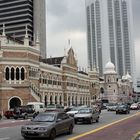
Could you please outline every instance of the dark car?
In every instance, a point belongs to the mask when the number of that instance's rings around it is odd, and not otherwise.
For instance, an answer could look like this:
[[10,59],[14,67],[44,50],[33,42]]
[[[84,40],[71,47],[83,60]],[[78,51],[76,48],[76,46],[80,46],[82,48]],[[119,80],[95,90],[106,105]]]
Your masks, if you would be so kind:
[[72,111],[71,110],[75,107],[73,106],[69,106],[64,108],[64,112]]
[[8,119],[12,118],[14,114],[14,109],[10,109],[4,112],[4,116]]
[[28,117],[27,110],[27,106],[22,106],[14,108],[14,112],[13,115],[14,119],[23,118],[23,119],[27,119]]
[[27,119],[29,117],[34,117],[39,113],[35,112],[35,110],[34,109],[27,105],[28,106],[22,106],[14,108],[13,115],[14,119],[23,118],[23,119]]
[[130,113],[130,109],[129,105],[125,104],[121,104],[117,106],[116,109],[116,114],[122,113],[129,114]]
[[58,112],[52,111],[54,112],[43,112],[38,114],[32,121],[27,124],[22,126],[21,129],[21,134],[25,139],[32,138],[49,138],[49,140],[54,140],[55,136],[60,134],[65,133],[71,134],[73,132],[74,124],[74,120],[73,118],[68,116],[65,112]]

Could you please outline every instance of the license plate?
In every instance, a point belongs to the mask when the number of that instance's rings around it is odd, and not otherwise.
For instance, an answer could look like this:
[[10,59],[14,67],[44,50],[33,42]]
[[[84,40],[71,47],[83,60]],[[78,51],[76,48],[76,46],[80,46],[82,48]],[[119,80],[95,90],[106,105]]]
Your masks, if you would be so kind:
[[28,131],[29,134],[34,134],[34,132],[32,131]]

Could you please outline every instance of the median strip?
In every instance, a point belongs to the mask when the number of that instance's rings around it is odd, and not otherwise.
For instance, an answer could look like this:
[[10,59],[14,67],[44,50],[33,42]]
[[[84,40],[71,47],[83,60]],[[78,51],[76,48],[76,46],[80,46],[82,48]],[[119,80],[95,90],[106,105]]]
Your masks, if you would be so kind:
[[74,137],[67,139],[70,140],[76,140],[77,139],[85,136],[96,132],[101,130],[110,126],[118,123],[122,121],[126,120],[135,116],[140,115],[140,112],[139,112],[135,114],[124,118],[117,121],[111,123],[98,128],[84,133],[78,135]]

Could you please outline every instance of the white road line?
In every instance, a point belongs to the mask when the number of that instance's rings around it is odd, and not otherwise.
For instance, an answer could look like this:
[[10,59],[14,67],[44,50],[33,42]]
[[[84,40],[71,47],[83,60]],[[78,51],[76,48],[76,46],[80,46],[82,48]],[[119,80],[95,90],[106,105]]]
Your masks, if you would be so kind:
[[4,138],[0,138],[0,140],[6,140],[10,139],[10,137],[6,137]]

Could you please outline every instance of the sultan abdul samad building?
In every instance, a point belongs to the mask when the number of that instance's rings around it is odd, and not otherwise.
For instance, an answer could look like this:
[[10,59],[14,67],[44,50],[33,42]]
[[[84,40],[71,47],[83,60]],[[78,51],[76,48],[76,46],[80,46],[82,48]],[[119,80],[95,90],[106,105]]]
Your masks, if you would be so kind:
[[[107,100],[110,102],[114,102],[123,101],[123,98],[129,95],[131,89],[130,82],[126,77],[122,82],[118,82],[117,75],[114,71],[114,65],[113,68],[113,74],[111,70],[111,77],[109,71],[113,67],[107,64],[105,75],[106,80],[99,80],[99,74],[96,68],[94,68],[87,73],[82,71],[78,71],[77,65],[77,61],[75,57],[74,52],[72,48],[70,48],[67,54],[62,57],[58,57],[46,59],[42,59],[40,55],[40,45],[38,37],[36,39],[33,46],[30,46],[27,31],[23,42],[14,39],[5,35],[5,28],[3,25],[3,32],[0,36],[0,111],[4,111],[8,109],[12,108],[16,106],[25,105],[29,102],[36,101],[40,101],[45,103],[45,105],[50,104],[61,104],[65,106],[82,104],[85,105],[90,105],[96,102],[97,99],[102,99]],[[120,100],[119,92],[121,96]]]

